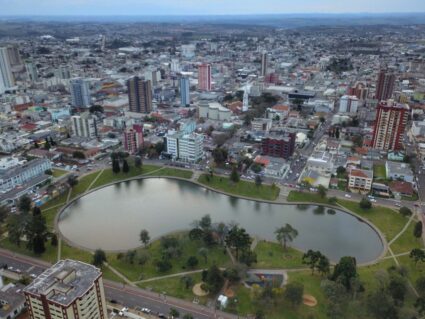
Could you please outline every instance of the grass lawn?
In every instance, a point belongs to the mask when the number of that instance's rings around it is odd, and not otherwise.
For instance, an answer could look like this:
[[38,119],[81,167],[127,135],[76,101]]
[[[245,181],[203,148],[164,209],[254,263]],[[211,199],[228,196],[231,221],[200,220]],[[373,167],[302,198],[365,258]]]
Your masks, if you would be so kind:
[[413,232],[415,225],[416,221],[414,219],[409,226],[403,234],[395,241],[391,244],[391,248],[394,253],[394,254],[403,253],[409,251],[410,251],[414,248],[423,248],[423,243],[422,239],[418,239],[414,237]]
[[55,168],[53,169],[52,170],[52,174],[53,172],[52,176],[56,178],[57,178],[64,175],[69,173],[69,171],[65,170],[63,170]]
[[116,282],[126,284],[123,280],[119,277],[107,267],[105,266],[102,267],[103,278],[106,279]]
[[170,274],[192,270],[186,267],[186,262],[189,256],[197,256],[199,263],[194,269],[200,269],[207,268],[213,264],[220,266],[224,266],[229,264],[230,260],[227,254],[223,248],[218,246],[208,248],[208,254],[207,261],[201,256],[198,254],[198,250],[205,245],[200,241],[192,241],[188,238],[187,233],[172,235],[179,241],[181,249],[181,256],[170,260],[173,266],[168,272],[159,272],[156,268],[155,262],[161,258],[162,254],[160,240],[155,241],[149,245],[146,249],[142,248],[137,250],[141,252],[145,249],[150,259],[143,265],[139,265],[136,260],[134,264],[129,263],[124,259],[126,258],[118,259],[116,254],[108,254],[107,259],[110,265],[125,275],[130,281],[135,281]]
[[70,246],[63,241],[62,240],[62,245],[61,258],[64,259],[73,259],[81,261],[87,263],[91,263],[93,258],[91,252],[90,252],[76,248]]
[[288,202],[308,202],[325,204],[329,204],[328,198],[323,198],[316,193],[307,192],[295,191],[293,191],[293,190],[289,192],[287,199]]
[[[358,203],[350,201],[338,199],[338,203],[342,206],[368,220],[372,223],[379,228],[379,229],[385,236],[388,241],[394,238],[402,229],[406,223],[407,223],[408,219],[392,209],[380,206],[374,206],[370,209],[366,210],[360,208]],[[410,246],[405,249],[410,250]]]
[[280,244],[271,242],[263,241],[259,241],[254,251],[257,255],[257,263],[252,267],[257,268],[300,268],[307,266],[301,263],[303,253],[293,248],[289,247],[285,250],[283,248]]
[[204,174],[199,177],[198,182],[209,187],[226,192],[231,194],[244,196],[254,198],[268,200],[275,200],[279,194],[280,188],[267,185],[256,186],[255,183],[241,180],[237,183],[231,182],[228,177],[214,176],[208,181],[207,179],[207,175]]
[[46,223],[49,228],[53,229],[54,220],[58,212],[61,208],[66,202],[68,191],[66,191],[66,192],[51,200],[46,203],[40,207],[41,210],[43,215],[46,219]]
[[[173,278],[162,279],[149,282],[143,283],[137,285],[142,288],[151,290],[155,292],[161,293],[166,292],[166,294],[175,297],[190,301],[194,301],[193,300],[195,296],[192,291],[192,286],[187,289],[181,279],[183,277],[171,277]],[[201,281],[201,273],[195,273],[195,274],[188,275],[193,278],[193,283],[195,284]],[[206,297],[202,298],[199,298],[201,302],[206,300],[208,298]]]
[[386,259],[372,265],[362,267],[358,267],[357,271],[360,277],[361,282],[364,284],[366,291],[374,291],[372,290],[378,287],[378,282],[376,279],[376,272],[380,270],[385,270],[392,266],[396,265],[394,260],[392,258],[390,259]]
[[90,185],[95,179],[99,174],[100,172],[97,171],[84,176],[78,180],[78,184],[73,187],[72,192],[70,199],[70,200],[85,192]]
[[92,187],[93,188],[94,188],[110,183],[130,178],[149,173],[156,170],[160,168],[159,166],[149,165],[144,165],[140,168],[134,168],[136,167],[130,165],[130,171],[127,173],[119,172],[121,173],[115,174],[113,173],[111,168],[107,169],[106,168],[100,177],[99,177]]
[[189,179],[192,177],[193,173],[192,171],[179,169],[167,167],[164,167],[156,173],[153,173],[153,175],[162,176],[169,176],[178,177],[182,178]]
[[374,178],[385,179],[386,179],[386,172],[385,165],[383,164],[375,164],[373,167]]
[[54,247],[50,245],[50,241],[46,243],[45,247],[46,249],[45,253],[40,256],[39,255],[35,255],[32,251],[26,249],[26,242],[22,242],[20,246],[19,247],[16,245],[12,243],[7,239],[4,239],[0,241],[0,247],[11,251],[20,254],[41,259],[48,262],[53,263],[57,261],[57,247]]
[[[262,309],[265,313],[267,319],[291,319],[310,318],[323,319],[328,318],[326,315],[326,311],[325,298],[320,287],[321,277],[317,275],[312,276],[309,271],[301,271],[299,272],[289,272],[288,277],[289,282],[293,281],[301,283],[304,285],[304,293],[311,294],[317,299],[318,303],[317,307],[308,307],[302,304],[297,307],[292,306],[283,300],[283,299],[273,304],[262,306]],[[239,285],[235,290],[238,301],[237,310],[240,315],[254,314],[259,307],[252,298],[250,289],[243,286]]]

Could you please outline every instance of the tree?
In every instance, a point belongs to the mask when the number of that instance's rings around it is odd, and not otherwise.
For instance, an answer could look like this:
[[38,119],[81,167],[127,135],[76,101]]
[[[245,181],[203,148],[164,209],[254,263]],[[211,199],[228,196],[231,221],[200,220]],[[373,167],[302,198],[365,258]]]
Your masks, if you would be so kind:
[[103,113],[104,111],[103,107],[100,105],[92,105],[91,107],[90,105],[89,112],[91,113],[100,112],[98,113]]
[[188,313],[184,315],[183,318],[184,319],[194,319],[193,315],[192,315]]
[[205,277],[205,281],[207,285],[209,291],[215,294],[215,293],[219,292],[222,287],[224,283],[224,279],[223,275],[221,271],[216,265],[212,265],[207,271],[207,273]]
[[6,219],[10,212],[10,209],[6,206],[2,206],[4,205],[0,206],[0,223],[3,223]]
[[319,261],[316,267],[317,267],[318,272],[323,275],[325,275],[329,274],[330,270],[330,262],[328,258],[326,256],[322,255],[321,255],[319,259]]
[[388,287],[388,290],[390,294],[395,301],[397,301],[402,304],[404,301],[405,296],[407,292],[407,282],[405,278],[398,274],[392,274],[391,277]]
[[31,198],[27,195],[23,195],[19,200],[18,203],[17,208],[18,206],[19,211],[23,213],[27,213],[31,210],[32,202]]
[[113,159],[112,162],[112,169],[113,173],[117,174],[120,173],[121,170],[120,165],[118,159]]
[[302,303],[303,299],[304,289],[304,285],[300,283],[296,282],[291,282],[286,285],[286,288],[284,294],[284,298],[286,299],[295,306],[299,305]]
[[212,152],[212,156],[214,160],[215,163],[220,166],[221,165],[226,161],[228,156],[228,152],[227,149],[219,147],[216,147]]
[[317,189],[318,191],[318,193],[321,198],[325,198],[327,194],[327,190],[323,185],[319,185]]
[[199,247],[198,254],[204,258],[205,263],[207,263],[208,259],[208,252],[209,252],[207,248],[203,247],[201,247],[200,249]]
[[379,290],[378,290],[368,295],[367,299],[367,308],[374,317],[378,319],[398,319],[398,309],[396,308],[392,299],[387,293],[383,293]]
[[330,204],[332,204],[333,205],[337,203],[337,197],[332,197],[328,198],[329,205]]
[[172,267],[172,265],[170,261],[166,259],[163,259],[156,261],[156,266],[159,272],[165,272],[171,269]]
[[335,265],[333,275],[332,273],[331,279],[335,281],[339,281],[347,290],[351,290],[351,279],[358,276],[356,266],[356,260],[354,257],[346,256],[340,259],[339,263]]
[[199,263],[198,259],[194,256],[190,256],[187,260],[186,265],[190,268],[192,269],[196,267]]
[[205,215],[204,215],[199,222],[199,227],[204,231],[210,230],[211,228],[212,222],[211,218],[209,214]]
[[341,176],[346,173],[346,170],[343,166],[339,166],[336,171],[338,176]]
[[33,209],[33,216],[41,215],[41,210],[38,206],[34,206]]
[[56,247],[57,247],[58,243],[58,239],[56,234],[52,233],[54,234],[51,234],[51,246]]
[[99,249],[96,249],[93,256],[92,264],[96,266],[96,267],[100,267],[104,264],[103,263],[107,261],[105,252],[103,250]]
[[372,204],[370,200],[365,197],[363,197],[359,203],[360,208],[364,209],[367,210],[365,209],[370,209],[372,206]]
[[262,184],[262,179],[260,175],[256,175],[255,178],[255,183],[257,187],[260,187]]
[[47,150],[49,150],[51,147],[49,140],[47,138],[45,139],[44,148]]
[[41,255],[45,250],[45,246],[44,244],[47,239],[48,235],[47,227],[45,218],[41,215],[34,215],[29,217],[27,223],[26,223],[24,232],[26,236],[27,240],[27,249],[31,250],[37,255]]
[[422,276],[418,278],[415,283],[416,289],[420,296],[425,296],[425,276]]
[[422,237],[423,225],[421,221],[418,221],[415,225],[413,233],[416,238],[418,238]]
[[237,167],[235,166],[233,166],[232,169],[230,176],[230,180],[235,183],[238,183],[240,179],[239,172],[238,174]]
[[414,306],[416,310],[417,310],[420,315],[423,315],[425,312],[425,298],[423,297],[419,297],[415,302]]
[[69,175],[71,176],[68,176],[67,180],[67,184],[72,188],[78,184],[78,180],[77,176],[73,175]]
[[401,207],[399,210],[400,214],[406,217],[408,217],[412,215],[412,211],[409,208],[405,207]]
[[144,230],[141,230],[140,235],[140,240],[144,245],[146,247],[150,240],[150,236],[148,231],[146,229],[142,229]]
[[225,242],[227,246],[235,250],[236,260],[239,260],[239,252],[249,249],[251,244],[251,239],[249,235],[244,228],[240,228],[237,226],[233,226],[228,233],[225,239]]
[[169,315],[173,318],[177,318],[181,315],[180,314],[176,309],[172,308],[170,308]]
[[128,164],[127,160],[124,159],[123,161],[123,165],[122,169],[123,173],[128,173],[130,169],[130,168]]
[[185,276],[187,275],[183,276],[182,276],[180,280],[183,283],[185,287],[185,289],[189,289],[193,284],[194,282],[193,277],[189,276]]
[[302,259],[302,263],[308,265],[311,270],[312,270],[312,274],[314,274],[314,271],[318,264],[321,254],[319,251],[314,251],[310,249],[303,255]]
[[423,250],[416,248],[415,248],[410,252],[409,257],[414,260],[416,266],[419,261],[424,262],[425,260],[425,252]]
[[85,154],[81,151],[77,151],[79,150],[73,152],[73,158],[78,159],[85,159]]
[[26,224],[26,220],[28,216],[24,214],[19,214],[21,215],[12,215],[8,218],[7,222],[7,226],[8,238],[10,242],[20,247],[21,241],[21,239],[24,234]]
[[142,166],[142,160],[141,156],[135,156],[134,160],[134,164],[136,168],[140,169]]
[[298,231],[289,224],[284,224],[286,225],[275,230],[276,238],[283,247],[285,250],[287,247],[287,242],[292,242],[298,235]]

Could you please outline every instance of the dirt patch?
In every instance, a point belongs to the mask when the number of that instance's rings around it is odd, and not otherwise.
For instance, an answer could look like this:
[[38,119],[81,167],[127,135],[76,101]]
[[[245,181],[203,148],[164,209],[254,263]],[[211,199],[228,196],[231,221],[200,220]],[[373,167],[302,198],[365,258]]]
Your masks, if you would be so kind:
[[208,295],[209,293],[208,291],[204,291],[201,287],[201,286],[203,283],[201,282],[199,283],[198,283],[194,285],[192,290],[193,292],[196,296],[200,296],[200,297]]
[[233,298],[235,295],[234,291],[230,288],[226,289],[224,292],[225,296],[227,296],[229,298]]
[[308,294],[304,294],[303,297],[303,304],[310,307],[313,307],[317,305],[317,299],[313,296]]

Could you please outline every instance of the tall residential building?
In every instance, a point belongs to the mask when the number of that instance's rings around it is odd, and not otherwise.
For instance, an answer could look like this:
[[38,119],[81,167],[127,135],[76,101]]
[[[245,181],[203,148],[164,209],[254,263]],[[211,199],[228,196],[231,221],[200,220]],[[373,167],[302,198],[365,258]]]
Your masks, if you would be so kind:
[[180,80],[180,92],[181,102],[181,106],[189,106],[190,104],[190,86],[189,79],[186,77],[181,77]]
[[249,107],[249,99],[248,88],[246,87],[244,88],[243,101],[242,108],[242,112],[244,112],[248,111]]
[[91,104],[91,97],[89,88],[89,84],[87,80],[80,78],[75,78],[70,81],[70,83],[71,103],[73,107],[78,108],[88,108]]
[[65,65],[62,65],[57,68],[54,73],[55,73],[55,77],[56,77],[60,79],[70,79],[71,77],[71,73],[69,67]]
[[79,261],[69,260],[61,260],[45,271],[23,290],[31,319],[108,319],[102,275],[101,271],[97,268],[93,266]]
[[375,98],[379,101],[386,100],[392,98],[392,96],[394,89],[395,81],[395,77],[394,73],[391,72],[386,70],[381,70],[378,75],[376,86]]
[[144,141],[143,136],[143,127],[140,125],[136,125],[136,124],[131,127],[132,128],[127,128],[124,132],[123,137],[123,141],[124,149],[131,154],[137,154],[141,149],[142,151]]
[[211,65],[209,64],[204,64],[206,63],[199,65],[198,70],[198,86],[199,90],[204,91],[211,91],[212,89],[211,67]]
[[261,147],[262,151],[262,155],[267,155],[277,157],[281,157],[287,159],[293,155],[295,149],[296,133],[287,133],[283,135],[269,135],[262,139],[262,143]]
[[127,85],[129,102],[129,109],[131,112],[142,113],[150,113],[152,110],[152,88],[150,80],[143,80],[136,76],[127,81]]
[[268,61],[268,56],[267,52],[263,51],[261,57],[261,71],[260,75],[262,76],[266,76],[267,75]]
[[402,142],[403,136],[408,119],[410,109],[407,104],[396,103],[392,100],[379,102],[377,107],[372,144],[373,148],[384,150],[398,150],[402,148]]
[[27,74],[28,79],[32,82],[38,82],[38,73],[36,65],[31,61],[27,61],[25,64],[25,66]]
[[7,47],[0,47],[0,90],[2,86],[5,89],[13,87],[15,84],[15,80],[13,75]]
[[339,111],[341,113],[356,113],[358,109],[359,100],[358,99],[356,96],[353,96],[343,95],[340,100]]
[[96,138],[98,134],[97,129],[96,119],[88,112],[86,112],[79,115],[75,115],[71,117],[73,135],[76,136],[84,137],[89,138]]
[[171,155],[174,160],[178,160],[186,162],[190,162],[195,163],[202,159],[204,154],[203,149],[203,135],[194,133],[188,134],[181,132],[171,132],[166,135],[167,147],[167,153]]

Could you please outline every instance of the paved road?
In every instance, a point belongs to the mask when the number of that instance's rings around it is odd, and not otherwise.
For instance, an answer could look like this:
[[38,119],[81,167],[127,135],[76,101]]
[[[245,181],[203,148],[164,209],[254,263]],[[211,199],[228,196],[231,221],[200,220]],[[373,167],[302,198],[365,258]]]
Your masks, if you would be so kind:
[[[150,308],[153,312],[168,314],[171,308],[177,309],[182,315],[188,313],[192,314],[194,318],[201,319],[217,318],[230,319],[235,319],[239,317],[219,311],[214,312],[213,309],[188,302],[175,298],[161,295],[142,289],[132,287],[106,280],[105,279],[104,286],[107,300],[114,300],[121,305],[133,308],[137,306]],[[8,267],[12,267],[19,270],[23,273],[39,275],[51,265],[40,260],[17,254],[6,250],[0,249],[0,264],[7,264]]]

